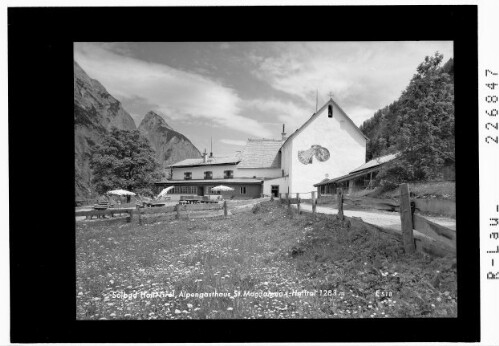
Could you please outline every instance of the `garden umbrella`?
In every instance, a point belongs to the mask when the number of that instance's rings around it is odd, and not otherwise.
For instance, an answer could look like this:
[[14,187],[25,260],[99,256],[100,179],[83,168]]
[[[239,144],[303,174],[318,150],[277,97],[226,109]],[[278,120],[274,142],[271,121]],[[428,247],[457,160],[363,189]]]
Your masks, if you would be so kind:
[[234,191],[234,189],[230,187],[222,185],[221,185],[214,187],[210,190],[215,191]]
[[166,195],[170,190],[174,188],[175,187],[171,186],[169,187],[168,187],[164,189],[158,194],[157,198],[164,197],[164,195]]
[[132,192],[125,190],[117,189],[119,190],[115,190],[109,191],[107,193],[108,195],[112,195],[125,196],[123,195],[135,196],[136,194]]

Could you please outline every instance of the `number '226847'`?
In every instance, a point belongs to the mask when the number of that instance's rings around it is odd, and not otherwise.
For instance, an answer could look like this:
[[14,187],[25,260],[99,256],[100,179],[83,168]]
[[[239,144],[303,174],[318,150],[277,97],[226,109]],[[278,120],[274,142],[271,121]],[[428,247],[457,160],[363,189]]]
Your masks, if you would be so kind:
[[[490,104],[494,104],[498,102],[498,95],[488,95],[485,97],[485,101]],[[499,125],[496,121],[496,123],[486,122],[485,126],[487,130],[499,130]],[[499,136],[494,137],[489,135],[485,139],[486,143],[490,144],[491,143],[499,144]],[[496,108],[491,110],[485,110],[485,113],[489,116],[497,117],[498,111]],[[486,83],[485,85],[493,91],[499,84],[494,82],[492,83]],[[486,68],[485,72],[485,76],[488,77],[489,75],[496,76],[499,74],[494,72]],[[493,129],[489,128],[492,127]]]

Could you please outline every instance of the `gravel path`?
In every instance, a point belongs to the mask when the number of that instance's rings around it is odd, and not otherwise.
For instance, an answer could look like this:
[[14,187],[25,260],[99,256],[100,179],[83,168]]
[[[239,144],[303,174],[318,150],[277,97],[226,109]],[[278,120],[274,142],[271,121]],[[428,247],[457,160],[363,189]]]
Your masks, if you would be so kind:
[[[395,229],[399,231],[401,230],[401,222],[399,213],[375,210],[344,210],[344,215],[350,217],[360,217],[364,222],[386,228]],[[456,220],[454,219],[442,217],[431,217],[425,216],[426,219],[456,231]],[[327,206],[319,206],[318,204],[316,211],[323,214],[337,214],[339,209]],[[302,203],[301,206],[302,210],[308,211],[312,212],[312,204]]]

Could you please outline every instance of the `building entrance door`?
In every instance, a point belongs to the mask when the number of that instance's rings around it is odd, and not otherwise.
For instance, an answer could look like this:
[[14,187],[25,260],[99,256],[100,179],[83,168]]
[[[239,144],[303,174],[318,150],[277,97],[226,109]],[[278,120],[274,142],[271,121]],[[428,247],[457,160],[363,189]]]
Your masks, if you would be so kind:
[[200,196],[204,196],[204,188],[203,186],[199,186],[198,189],[198,195]]
[[279,185],[271,185],[271,194],[275,197],[279,197]]

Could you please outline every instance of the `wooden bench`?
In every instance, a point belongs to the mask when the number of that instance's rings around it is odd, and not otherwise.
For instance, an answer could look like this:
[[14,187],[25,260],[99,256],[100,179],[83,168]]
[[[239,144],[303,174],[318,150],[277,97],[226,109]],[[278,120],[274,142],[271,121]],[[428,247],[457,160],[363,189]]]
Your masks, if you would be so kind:
[[93,206],[93,209],[99,211],[107,210],[113,206],[110,202],[99,202]]

